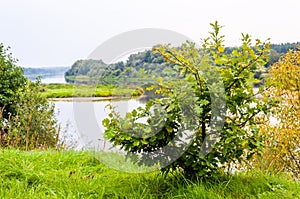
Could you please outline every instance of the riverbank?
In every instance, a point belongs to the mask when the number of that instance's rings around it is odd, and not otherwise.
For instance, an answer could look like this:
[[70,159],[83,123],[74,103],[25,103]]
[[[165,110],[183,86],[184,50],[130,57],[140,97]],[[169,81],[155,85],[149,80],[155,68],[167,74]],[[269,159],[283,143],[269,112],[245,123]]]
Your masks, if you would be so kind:
[[52,102],[58,101],[75,102],[88,102],[103,101],[120,100],[125,100],[132,99],[129,97],[125,97],[119,96],[121,97],[115,96],[117,97],[111,96],[109,97],[70,97],[54,98],[49,98],[48,97],[49,101],[54,101]]
[[63,151],[58,152],[53,150],[28,152],[9,149],[3,149],[0,154],[0,198],[4,199],[9,198],[107,198],[217,198],[267,198],[288,198],[295,199],[300,198],[300,194],[299,183],[284,175],[271,175],[258,171],[254,171],[238,173],[232,176],[228,175],[221,176],[217,179],[206,179],[205,181],[191,182],[177,175],[169,175],[164,178],[156,172],[149,173],[133,174],[121,172],[110,168],[104,165],[97,159],[87,152]]
[[130,86],[124,87],[126,86],[106,85],[96,85],[78,84],[80,85],[74,84],[66,84],[53,83],[49,84],[43,84],[41,88],[41,93],[48,98],[54,99],[55,98],[69,98],[69,100],[74,98],[75,97],[80,98],[84,97],[91,98],[99,98],[99,100],[101,100],[107,97],[110,98],[115,98],[141,96],[143,93],[143,89],[134,87],[135,86]]

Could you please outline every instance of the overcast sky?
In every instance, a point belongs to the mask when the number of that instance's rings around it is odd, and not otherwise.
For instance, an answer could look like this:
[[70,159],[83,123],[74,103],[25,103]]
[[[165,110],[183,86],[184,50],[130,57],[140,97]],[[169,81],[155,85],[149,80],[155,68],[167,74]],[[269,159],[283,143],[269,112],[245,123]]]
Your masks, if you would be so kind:
[[163,28],[183,34],[197,42],[202,38],[208,37],[209,23],[218,20],[220,24],[225,26],[223,30],[227,45],[234,46],[239,44],[242,32],[263,40],[270,37],[272,43],[280,43],[300,41],[300,0],[294,0],[208,0],[83,0],[0,0],[0,42],[7,46],[11,46],[13,56],[19,59],[18,64],[25,67],[71,66],[76,60],[85,58],[99,45],[114,36],[126,31],[142,28]]

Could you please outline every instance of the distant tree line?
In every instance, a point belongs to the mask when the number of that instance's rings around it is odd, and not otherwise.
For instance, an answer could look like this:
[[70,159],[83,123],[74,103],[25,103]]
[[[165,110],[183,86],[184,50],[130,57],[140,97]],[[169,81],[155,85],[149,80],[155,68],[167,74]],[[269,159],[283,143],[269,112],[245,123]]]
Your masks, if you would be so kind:
[[[109,65],[100,60],[77,60],[65,74],[65,78],[67,82],[72,83],[99,84],[116,84],[120,83],[137,84],[142,84],[152,82],[156,77],[175,78],[179,75],[172,70],[173,64],[164,59],[161,54],[153,52],[152,50],[145,50],[145,51],[130,55],[126,62],[119,62]],[[300,41],[295,43],[275,44],[270,45],[269,61],[265,65],[267,71],[268,67],[279,60],[280,57],[288,52],[288,50],[293,49],[300,44]],[[231,53],[237,47],[226,47],[224,51],[225,55]],[[263,78],[261,73],[255,73],[255,78],[259,79]]]
[[170,67],[170,63],[165,62],[164,58],[158,53],[153,53],[150,49],[145,51],[130,55],[126,62],[118,62],[110,65],[106,64],[101,60],[79,60],[74,63],[71,68],[65,74],[66,81],[70,83],[91,83],[98,84],[96,83],[107,84],[127,83],[134,84],[140,84],[146,80],[150,81],[157,76],[172,77],[176,75],[172,71]]
[[23,68],[24,74],[24,76],[31,80],[35,80],[38,76],[41,76],[41,78],[46,77],[52,76],[63,75],[66,71],[70,69],[70,67],[43,67],[45,68],[40,67],[38,68]]

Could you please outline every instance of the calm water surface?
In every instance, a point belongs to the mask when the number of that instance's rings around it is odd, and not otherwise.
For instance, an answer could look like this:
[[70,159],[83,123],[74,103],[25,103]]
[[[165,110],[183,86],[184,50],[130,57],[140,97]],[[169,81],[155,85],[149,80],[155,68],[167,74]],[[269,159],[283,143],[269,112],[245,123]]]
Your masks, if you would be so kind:
[[[90,148],[103,149],[105,150],[110,148],[112,146],[103,139],[103,135],[104,129],[102,125],[102,120],[106,118],[109,114],[109,110],[105,107],[109,104],[113,105],[119,113],[124,116],[126,112],[130,111],[140,106],[144,106],[145,102],[143,102],[137,99],[130,99],[132,100],[110,101],[99,101],[95,102],[87,101],[63,101],[53,102],[55,105],[55,114],[57,119],[60,126],[60,139],[64,141],[67,147],[77,149],[86,149]],[[41,79],[43,83],[66,83],[63,75],[59,75]],[[272,124],[276,124],[278,122],[275,118],[271,117],[270,119]]]
[[55,105],[55,111],[56,117],[60,126],[60,139],[64,141],[67,146],[71,148],[80,149],[94,148],[99,149],[107,149],[112,146],[103,139],[103,135],[104,129],[102,125],[102,120],[108,116],[109,112],[108,108],[106,108],[106,105],[110,104],[114,106],[119,113],[124,116],[126,112],[130,111],[145,104],[136,99],[130,99],[132,100],[110,101],[99,101],[95,102],[87,101],[75,101],[71,102],[65,101],[53,102]]
[[64,74],[60,74],[62,75],[53,76],[45,77],[41,79],[41,82],[46,84],[53,83],[66,83],[65,79],[64,78]]
[[[63,141],[68,148],[81,149],[93,148],[102,149],[107,149],[111,147],[111,145],[103,140],[103,135],[104,129],[102,125],[102,120],[106,118],[109,114],[109,110],[105,107],[109,104],[113,105],[119,113],[124,116],[126,112],[130,111],[140,106],[143,106],[145,102],[142,102],[136,99],[130,99],[132,100],[108,101],[98,101],[94,102],[88,101],[59,101],[53,102],[55,106],[55,115],[57,119],[58,123],[60,127],[60,140]],[[44,77],[41,79],[42,83],[66,83],[64,78],[64,74],[56,75],[57,76]]]

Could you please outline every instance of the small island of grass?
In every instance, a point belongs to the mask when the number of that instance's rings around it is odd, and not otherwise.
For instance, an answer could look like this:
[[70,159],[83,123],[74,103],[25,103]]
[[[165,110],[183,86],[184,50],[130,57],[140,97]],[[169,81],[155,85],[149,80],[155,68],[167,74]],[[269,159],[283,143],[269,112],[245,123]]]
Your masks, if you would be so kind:
[[111,96],[120,97],[132,97],[141,96],[143,93],[143,89],[132,86],[127,86],[105,85],[83,84],[64,84],[53,83],[49,84],[43,84],[41,90],[42,95],[46,96],[48,98],[60,98],[83,97],[113,97]]

